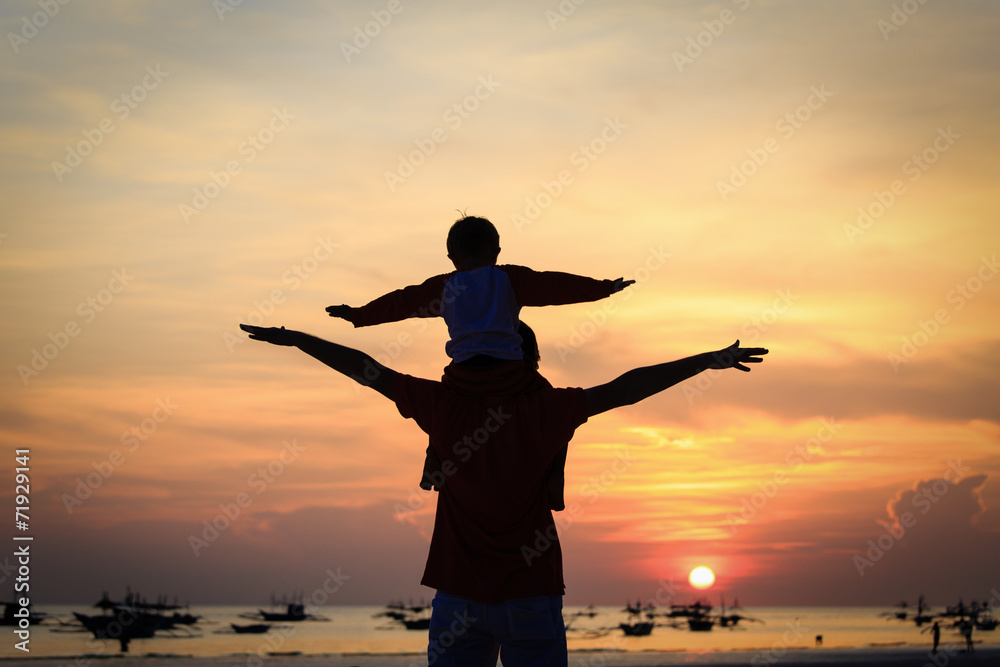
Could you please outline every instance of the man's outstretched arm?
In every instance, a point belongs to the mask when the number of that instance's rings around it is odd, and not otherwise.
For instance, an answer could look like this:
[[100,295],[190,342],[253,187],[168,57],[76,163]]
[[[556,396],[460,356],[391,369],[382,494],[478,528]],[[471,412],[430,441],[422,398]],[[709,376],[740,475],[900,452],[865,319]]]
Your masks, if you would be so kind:
[[633,404],[645,399],[706,370],[734,368],[744,371],[750,370],[745,363],[760,363],[768,350],[764,348],[741,348],[738,341],[733,345],[720,351],[701,354],[675,361],[631,370],[608,383],[585,390],[589,415],[593,416],[614,408]]
[[305,333],[281,328],[270,328],[241,324],[240,328],[250,334],[249,338],[278,345],[295,347],[362,385],[370,387],[391,400],[393,383],[397,373],[379,363],[367,354],[358,350],[327,341]]

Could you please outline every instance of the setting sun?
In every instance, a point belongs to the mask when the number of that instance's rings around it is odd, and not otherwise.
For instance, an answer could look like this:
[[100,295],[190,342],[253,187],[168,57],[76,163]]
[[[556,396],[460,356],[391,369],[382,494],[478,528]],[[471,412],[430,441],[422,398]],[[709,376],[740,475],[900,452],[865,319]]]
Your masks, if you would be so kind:
[[700,589],[705,589],[711,587],[715,581],[715,574],[711,569],[705,566],[698,566],[692,570],[689,576],[689,583],[694,587]]

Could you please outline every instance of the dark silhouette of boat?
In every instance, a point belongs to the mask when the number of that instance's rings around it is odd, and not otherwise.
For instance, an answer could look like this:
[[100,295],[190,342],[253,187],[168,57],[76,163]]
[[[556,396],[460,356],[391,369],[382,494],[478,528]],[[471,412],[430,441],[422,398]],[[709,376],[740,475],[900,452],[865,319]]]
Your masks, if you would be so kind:
[[713,606],[705,600],[697,600],[693,603],[685,605],[671,605],[670,611],[661,614],[671,620],[666,625],[678,629],[686,629],[693,632],[708,632],[717,626],[731,630],[737,629],[740,622],[747,621],[764,623],[759,619],[748,617],[738,612],[741,608],[736,600],[732,606],[727,610],[723,597],[719,612],[713,614]]
[[686,625],[689,630],[697,632],[711,631],[718,619],[711,617],[712,605],[703,600],[698,600],[691,604],[685,605],[671,605],[670,611],[664,615],[672,619],[685,619],[684,621],[674,620],[670,625],[676,628],[682,628]]
[[726,608],[724,598],[722,598],[720,604],[720,612],[717,618],[720,627],[729,628],[736,628],[740,621],[746,621],[764,623],[762,620],[742,615],[736,611],[742,609],[738,603],[738,599],[734,599],[733,604],[729,609],[729,613],[726,613]]
[[91,632],[97,639],[118,639],[125,635],[131,639],[153,637],[156,630],[171,629],[174,625],[167,620],[152,616],[142,616],[124,608],[118,608],[114,613],[98,615],[87,615],[74,611],[73,615],[85,629]]
[[651,603],[643,606],[640,600],[634,605],[628,602],[623,610],[627,615],[626,621],[619,624],[617,628],[621,629],[625,636],[630,636],[637,637],[650,635],[655,625],[655,619],[657,612],[655,605]]
[[128,652],[130,642],[135,639],[144,639],[153,637],[157,630],[168,629],[174,627],[167,620],[158,620],[155,615],[145,615],[133,609],[122,607],[115,607],[111,612],[98,615],[88,615],[73,611],[75,618],[84,628],[92,633],[95,638],[106,640],[115,640],[119,642],[121,652]]
[[680,604],[671,605],[670,612],[665,615],[670,618],[680,618],[699,617],[707,615],[711,612],[713,608],[711,604],[701,600],[698,600],[693,603],[686,605],[678,605]]
[[899,620],[906,620],[908,616],[908,604],[904,599],[895,605],[898,610],[883,612],[879,615],[886,617],[888,621],[894,619]]
[[[938,615],[930,613],[931,608],[926,602],[925,598],[922,594],[918,596],[918,602],[916,610],[912,617],[913,622],[919,627],[934,620]],[[911,618],[906,601],[901,601],[896,605],[897,611],[882,612],[880,615],[886,617],[886,620],[900,620],[905,621]]]
[[993,615],[990,605],[986,602],[980,603],[974,599],[969,605],[965,605],[961,597],[957,605],[946,607],[946,611],[939,615],[943,618],[955,618],[956,620],[952,623],[953,627],[960,627],[964,624],[968,624],[973,628],[984,631],[993,631],[1000,623]]
[[21,620],[27,618],[29,624],[34,625],[38,625],[48,619],[48,615],[43,612],[32,612],[29,605],[28,608],[27,616],[15,616],[20,606],[13,602],[0,602],[3,607],[3,614],[0,618],[0,625],[5,626],[17,626]]
[[195,625],[202,617],[183,610],[187,608],[176,602],[168,604],[166,596],[159,596],[155,602],[149,602],[138,593],[133,593],[128,586],[124,601],[117,601],[111,600],[106,591],[102,593],[102,597],[93,606],[107,612],[117,609],[125,609],[134,610],[145,617],[156,617],[152,622],[159,624],[169,620],[170,626],[183,625]]
[[596,617],[599,613],[594,605],[591,604],[582,610],[575,612],[570,616],[574,618],[579,617],[585,617],[592,618]]
[[[308,613],[303,602],[303,596],[301,593],[294,596],[290,602],[283,598],[280,603],[276,602],[272,595],[271,610],[267,611],[260,609],[256,612],[248,612],[239,615],[240,617],[255,620],[262,620],[268,622],[291,622],[314,621],[329,621],[330,619],[324,616]],[[284,607],[283,611],[276,611],[275,607]]]
[[991,610],[988,605],[984,605],[984,607],[980,609],[974,620],[975,628],[982,631],[994,631],[1000,623],[1000,620],[994,617]]
[[283,621],[297,622],[306,620],[310,617],[305,611],[304,605],[296,603],[288,603],[284,612],[278,612],[258,610],[259,615],[265,620],[274,622]]
[[655,624],[653,621],[635,621],[633,622],[624,622],[619,625],[619,627],[626,636],[647,636],[651,634]]
[[424,618],[405,618],[401,620],[402,623],[407,630],[428,630],[430,626],[430,617]]
[[397,627],[396,623],[408,630],[428,630],[430,626],[430,606],[422,601],[418,604],[413,604],[412,599],[409,604],[405,605],[401,602],[390,602],[383,611],[373,615],[374,618],[384,617],[389,619],[393,623],[384,628]]
[[711,631],[715,624],[715,620],[708,617],[697,617],[699,618],[692,617],[687,620],[690,631],[702,632]]
[[687,617],[687,622],[689,630],[696,632],[704,632],[711,631],[717,620],[710,615],[712,608],[710,604],[697,600],[694,604],[689,606]]
[[[185,612],[179,612],[183,607],[178,604],[168,604],[165,596],[157,599],[155,603],[150,603],[138,594],[128,589],[124,601],[112,601],[105,591],[101,599],[92,606],[103,611],[100,615],[91,615],[73,611],[74,617],[83,629],[93,634],[96,639],[115,640],[120,642],[122,652],[127,652],[129,643],[134,639],[144,639],[153,637],[157,632],[163,631],[175,636],[191,636],[190,626],[195,624],[201,617]],[[173,633],[179,626],[185,626],[181,634]]]
[[234,632],[238,634],[262,634],[268,632],[272,626],[268,623],[248,624],[243,625],[239,624],[231,623],[231,627]]

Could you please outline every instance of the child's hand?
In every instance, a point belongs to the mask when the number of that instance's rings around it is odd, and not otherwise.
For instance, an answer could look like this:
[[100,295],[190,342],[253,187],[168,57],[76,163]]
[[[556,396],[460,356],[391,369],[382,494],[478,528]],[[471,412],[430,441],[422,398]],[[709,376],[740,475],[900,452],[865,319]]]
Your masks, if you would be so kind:
[[626,287],[630,285],[635,283],[635,280],[625,280],[622,278],[617,278],[613,283],[611,293],[613,294],[623,290]]
[[248,333],[250,338],[254,340],[258,340],[281,346],[296,346],[297,331],[287,330],[283,327],[277,328],[272,327],[268,328],[244,324],[240,324],[240,328]]
[[338,317],[349,321],[351,307],[346,305],[339,305],[337,306],[330,306],[326,308],[326,311],[330,317]]

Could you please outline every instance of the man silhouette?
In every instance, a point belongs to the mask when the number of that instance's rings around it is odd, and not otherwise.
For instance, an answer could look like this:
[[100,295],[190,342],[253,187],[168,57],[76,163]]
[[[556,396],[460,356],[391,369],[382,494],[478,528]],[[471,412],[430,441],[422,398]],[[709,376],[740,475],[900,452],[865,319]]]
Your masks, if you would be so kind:
[[[727,348],[661,364],[634,369],[605,384],[587,388],[550,388],[524,392],[533,375],[523,360],[500,361],[486,369],[449,364],[441,381],[430,381],[395,372],[363,352],[296,331],[240,325],[253,339],[296,348],[394,402],[403,417],[413,419],[429,436],[447,480],[440,490],[428,559],[421,583],[435,589],[427,659],[430,665],[495,666],[498,654],[506,665],[567,665],[566,635],[561,613],[564,590],[561,551],[545,492],[544,477],[558,451],[570,441],[576,428],[597,414],[642,400],[709,369],[751,370],[744,364],[761,362],[765,348],[740,348],[738,342]],[[547,548],[537,549],[539,535],[547,537]],[[480,379],[484,372],[492,379],[485,385]]]

